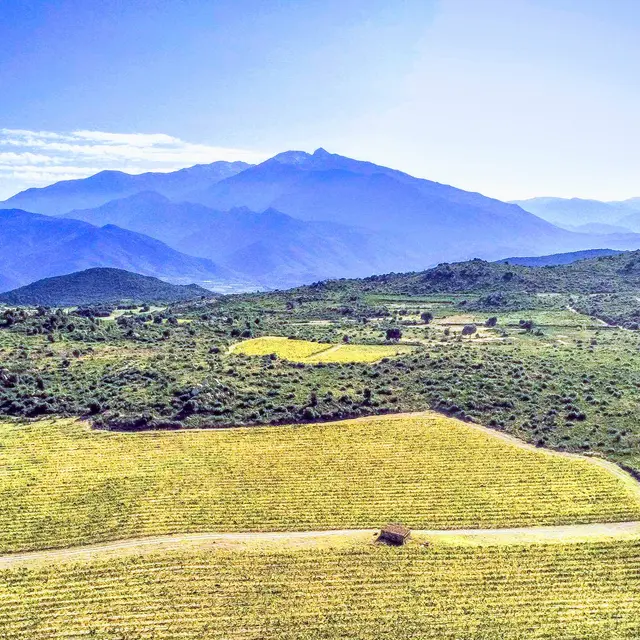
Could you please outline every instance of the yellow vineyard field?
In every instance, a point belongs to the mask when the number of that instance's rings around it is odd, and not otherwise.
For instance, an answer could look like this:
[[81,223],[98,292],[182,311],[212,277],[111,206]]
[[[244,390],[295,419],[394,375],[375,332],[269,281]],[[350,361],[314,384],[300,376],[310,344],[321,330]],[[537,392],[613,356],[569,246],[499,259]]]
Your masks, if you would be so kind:
[[408,346],[398,345],[367,345],[318,343],[304,340],[292,340],[285,337],[268,336],[247,340],[233,345],[231,352],[245,355],[260,356],[275,354],[279,357],[292,361],[311,362],[344,362],[375,362],[386,357],[391,357],[411,352],[412,348]]
[[128,434],[91,431],[86,424],[70,420],[53,420],[25,424],[0,423],[0,552],[66,546],[147,535],[196,531],[307,530],[376,527],[388,521],[402,521],[413,528],[430,529],[505,527],[632,520],[640,518],[640,505],[632,484],[588,460],[565,457],[540,450],[528,450],[471,425],[433,413],[389,416],[314,425]]
[[0,636],[5,640],[52,640],[68,638],[134,639],[138,640],[255,639],[302,640],[355,638],[464,640],[631,640],[640,637],[640,542],[492,547],[411,546],[399,549],[365,545],[358,548],[303,550],[178,552],[0,571]]

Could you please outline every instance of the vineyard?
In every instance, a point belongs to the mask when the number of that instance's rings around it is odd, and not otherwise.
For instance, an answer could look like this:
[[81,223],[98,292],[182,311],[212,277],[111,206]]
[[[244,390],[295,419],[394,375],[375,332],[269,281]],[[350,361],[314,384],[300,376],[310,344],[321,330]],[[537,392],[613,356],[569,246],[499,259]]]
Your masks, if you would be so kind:
[[48,640],[85,637],[105,640],[244,639],[417,638],[440,640],[530,640],[630,640],[640,636],[640,542],[492,547],[420,546],[416,544],[400,549],[371,546],[309,550],[265,550],[256,552],[220,550],[177,552],[0,571],[0,636],[5,640]]
[[433,413],[376,417],[314,425],[126,434],[90,430],[86,424],[71,419],[0,424],[0,552],[78,545],[93,542],[175,532],[216,531],[295,531],[374,527],[395,520],[419,529],[482,528],[622,521],[640,519],[637,485],[626,475],[593,460],[520,446],[482,428]]
[[302,362],[347,363],[352,362],[376,362],[384,358],[408,353],[412,351],[411,347],[399,345],[368,345],[319,343],[303,340],[298,340],[272,336],[266,336],[237,343],[232,348],[232,353],[256,356],[264,356],[273,354],[287,360]]

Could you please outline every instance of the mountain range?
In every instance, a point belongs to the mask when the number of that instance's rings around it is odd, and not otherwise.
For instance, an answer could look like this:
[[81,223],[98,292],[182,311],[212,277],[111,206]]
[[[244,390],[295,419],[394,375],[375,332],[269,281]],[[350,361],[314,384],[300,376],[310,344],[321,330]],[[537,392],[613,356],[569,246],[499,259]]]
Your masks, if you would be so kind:
[[[370,163],[356,160],[318,149],[312,154],[301,151],[286,151],[258,165],[218,162],[169,173],[149,173],[135,176],[108,170],[85,179],[66,181],[42,188],[26,190],[0,204],[0,208],[23,209],[52,216],[62,225],[82,222],[89,225],[68,251],[65,243],[58,247],[37,231],[31,236],[30,261],[21,261],[15,268],[0,261],[0,288],[35,277],[46,277],[93,266],[120,267],[159,277],[192,281],[219,289],[284,288],[329,278],[362,277],[377,273],[421,270],[439,263],[476,258],[496,260],[512,255],[534,256],[602,248],[625,250],[640,248],[640,235],[618,219],[640,213],[633,202],[591,204],[593,212],[580,217],[581,203],[551,199],[508,203]],[[145,245],[148,254],[155,245],[156,260],[131,255],[131,244]],[[553,206],[565,210],[559,226],[549,220]],[[594,210],[620,213],[614,226]],[[102,248],[104,242],[114,243],[118,240],[113,257]],[[11,237],[0,235],[0,250],[8,248]],[[36,228],[43,223],[37,218],[31,219]]]
[[99,226],[113,224],[157,238],[185,253],[213,260],[265,286],[283,287],[351,274],[355,277],[397,269],[412,268],[420,258],[416,255],[410,260],[408,251],[396,249],[380,234],[364,229],[332,222],[300,220],[270,208],[257,214],[246,207],[237,207],[223,212],[197,203],[175,202],[154,192],[142,192],[127,198],[112,201],[94,209],[75,210],[65,214],[65,218],[83,220]]

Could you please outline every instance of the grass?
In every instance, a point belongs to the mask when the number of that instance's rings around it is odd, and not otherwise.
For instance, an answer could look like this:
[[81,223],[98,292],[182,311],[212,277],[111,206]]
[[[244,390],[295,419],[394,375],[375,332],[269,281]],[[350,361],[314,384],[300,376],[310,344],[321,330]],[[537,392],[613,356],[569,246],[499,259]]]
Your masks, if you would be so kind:
[[401,549],[362,545],[351,548],[292,550],[178,552],[0,572],[0,634],[4,640],[50,640],[85,637],[104,640],[266,639],[420,638],[426,640],[550,640],[631,640],[640,636],[640,542],[495,547],[409,546]]
[[376,527],[388,521],[401,521],[416,529],[483,528],[640,520],[640,504],[628,481],[587,459],[567,457],[541,450],[523,448],[476,427],[433,413],[414,416],[392,416],[301,426],[128,434],[90,431],[84,423],[67,420],[0,424],[0,552],[78,545],[107,540],[177,532],[309,530]]
[[267,336],[244,341],[232,346],[230,352],[254,356],[263,356],[273,354],[290,361],[303,362],[345,363],[356,362],[369,363],[378,361],[386,357],[391,357],[412,352],[412,347],[397,345],[368,345],[319,343],[303,340],[296,340],[280,337]]

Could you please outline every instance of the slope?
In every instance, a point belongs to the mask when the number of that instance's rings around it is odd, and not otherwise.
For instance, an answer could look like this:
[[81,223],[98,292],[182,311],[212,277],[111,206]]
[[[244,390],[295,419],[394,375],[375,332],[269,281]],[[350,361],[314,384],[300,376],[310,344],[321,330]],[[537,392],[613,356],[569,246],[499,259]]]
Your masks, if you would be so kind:
[[[3,446],[0,461],[9,472],[0,478],[4,498],[0,506],[0,552],[31,550],[180,532],[235,531],[294,531],[371,528],[381,522],[400,521],[415,529],[467,529],[632,521],[640,517],[639,485],[611,463],[524,445],[488,429],[430,412],[391,415],[299,426],[235,428],[133,434],[93,431],[77,420],[50,420],[26,424],[0,423]],[[27,473],[31,482],[14,487]]]
[[640,251],[631,251],[579,261],[564,265],[541,267],[532,267],[500,262],[487,262],[479,259],[451,264],[444,263],[426,271],[398,274],[392,273],[356,280],[328,281],[312,285],[305,289],[319,291],[389,293],[416,295],[439,293],[471,292],[504,294],[509,293],[601,293],[637,291],[640,287]]
[[212,295],[210,291],[196,285],[173,285],[149,276],[145,276],[120,269],[108,268],[94,268],[70,274],[39,280],[31,284],[0,295],[0,304],[62,307],[100,303],[109,303],[127,300],[146,302],[172,302]]

